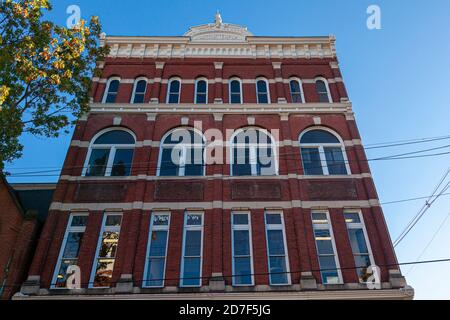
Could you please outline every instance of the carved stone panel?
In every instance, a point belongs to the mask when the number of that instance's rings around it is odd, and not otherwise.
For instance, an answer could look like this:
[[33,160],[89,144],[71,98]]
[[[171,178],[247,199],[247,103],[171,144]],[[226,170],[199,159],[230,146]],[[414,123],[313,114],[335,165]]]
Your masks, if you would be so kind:
[[117,183],[109,182],[107,183],[88,183],[78,184],[75,195],[75,200],[82,202],[116,202],[123,201],[125,198],[129,183]]
[[233,182],[231,188],[231,196],[233,200],[281,200],[281,185],[277,182],[246,181],[244,182]]
[[357,191],[355,181],[346,179],[347,180],[315,180],[305,181],[307,191],[309,200],[315,201],[320,200],[324,201],[347,200],[358,200]]
[[156,184],[154,196],[155,200],[162,200],[166,201],[171,200],[175,201],[180,200],[190,201],[194,200],[198,201],[203,200],[204,196],[204,186],[202,182],[173,181],[158,181]]

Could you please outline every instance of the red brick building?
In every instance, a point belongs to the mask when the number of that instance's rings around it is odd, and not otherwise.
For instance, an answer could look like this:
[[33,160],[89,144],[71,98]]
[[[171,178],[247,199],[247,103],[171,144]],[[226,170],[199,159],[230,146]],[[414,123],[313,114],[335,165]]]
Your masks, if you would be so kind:
[[0,299],[9,299],[15,293],[19,291],[21,283],[26,279],[27,273],[42,225],[48,210],[54,185],[48,184],[30,184],[10,185],[4,177],[0,176]]
[[[193,27],[182,37],[103,37],[102,42],[111,48],[109,56],[100,66],[103,75],[94,79],[91,110],[77,124],[50,210],[27,280],[22,287],[22,297],[38,298],[111,297],[160,299],[195,298],[278,298],[287,299],[374,298],[411,299],[413,294],[400,272],[375,188],[337,60],[334,37],[255,37],[244,27],[224,23],[218,14],[214,23]],[[81,272],[81,290],[66,290],[68,265],[78,265]],[[370,290],[367,285],[369,265],[381,266],[381,290]]]

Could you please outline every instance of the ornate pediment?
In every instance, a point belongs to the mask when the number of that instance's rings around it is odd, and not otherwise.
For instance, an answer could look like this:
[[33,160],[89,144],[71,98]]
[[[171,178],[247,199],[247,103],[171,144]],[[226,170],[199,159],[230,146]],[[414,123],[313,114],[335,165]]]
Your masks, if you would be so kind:
[[252,36],[253,34],[248,31],[246,27],[238,25],[233,24],[223,23],[220,13],[217,13],[215,17],[215,22],[213,23],[192,27],[183,35],[189,37],[191,42],[217,42],[222,43],[237,42],[239,43],[246,42],[246,36]]

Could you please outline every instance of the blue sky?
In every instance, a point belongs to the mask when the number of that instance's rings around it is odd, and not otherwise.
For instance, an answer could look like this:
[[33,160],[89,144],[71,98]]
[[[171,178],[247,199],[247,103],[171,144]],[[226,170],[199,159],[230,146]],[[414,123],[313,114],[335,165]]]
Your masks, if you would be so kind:
[[[382,1],[378,0],[318,1],[307,0],[249,1],[226,0],[168,1],[109,0],[107,5],[100,0],[57,0],[48,18],[62,24],[67,20],[66,8],[73,4],[80,5],[82,16],[98,15],[108,35],[182,35],[190,26],[211,22],[217,9],[221,11],[224,22],[246,25],[254,35],[291,36],[305,36],[334,34],[337,38],[337,51],[348,92],[355,111],[358,125],[365,144],[429,137],[450,135],[450,5],[448,0],[409,0]],[[450,155],[445,156],[404,160],[371,162],[371,167],[380,198],[382,202],[429,195],[450,164]],[[23,157],[6,167],[13,168],[61,167],[71,138],[71,133],[58,139],[40,139],[26,136],[22,138],[25,148]],[[450,210],[450,196],[438,200],[410,234],[396,249],[399,261],[407,262],[416,260]],[[408,274],[410,267],[403,268],[409,282],[415,289],[417,299],[450,299],[450,281],[447,277],[450,263],[417,266]],[[392,238],[397,236],[424,203],[419,201],[388,205],[383,207]],[[450,258],[450,220],[448,220],[420,260]],[[448,145],[449,139],[431,143],[367,151],[370,158]],[[382,15],[382,30],[368,30],[366,26],[366,8],[372,4],[380,5]],[[10,178],[9,182],[56,181],[57,176],[28,178]]]

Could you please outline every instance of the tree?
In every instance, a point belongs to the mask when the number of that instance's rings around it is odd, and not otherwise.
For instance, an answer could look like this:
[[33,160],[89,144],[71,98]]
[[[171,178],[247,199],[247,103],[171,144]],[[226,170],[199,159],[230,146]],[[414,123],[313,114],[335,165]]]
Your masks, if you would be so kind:
[[103,60],[108,52],[108,48],[99,46],[101,28],[98,17],[92,17],[89,23],[81,19],[76,26],[69,29],[44,20],[44,11],[52,9],[49,0],[2,0],[0,4],[0,173],[4,171],[4,163],[21,157],[23,148],[18,138],[24,133],[47,137],[56,137],[74,123],[77,118],[89,110],[89,94],[92,76],[97,73],[97,62]]

